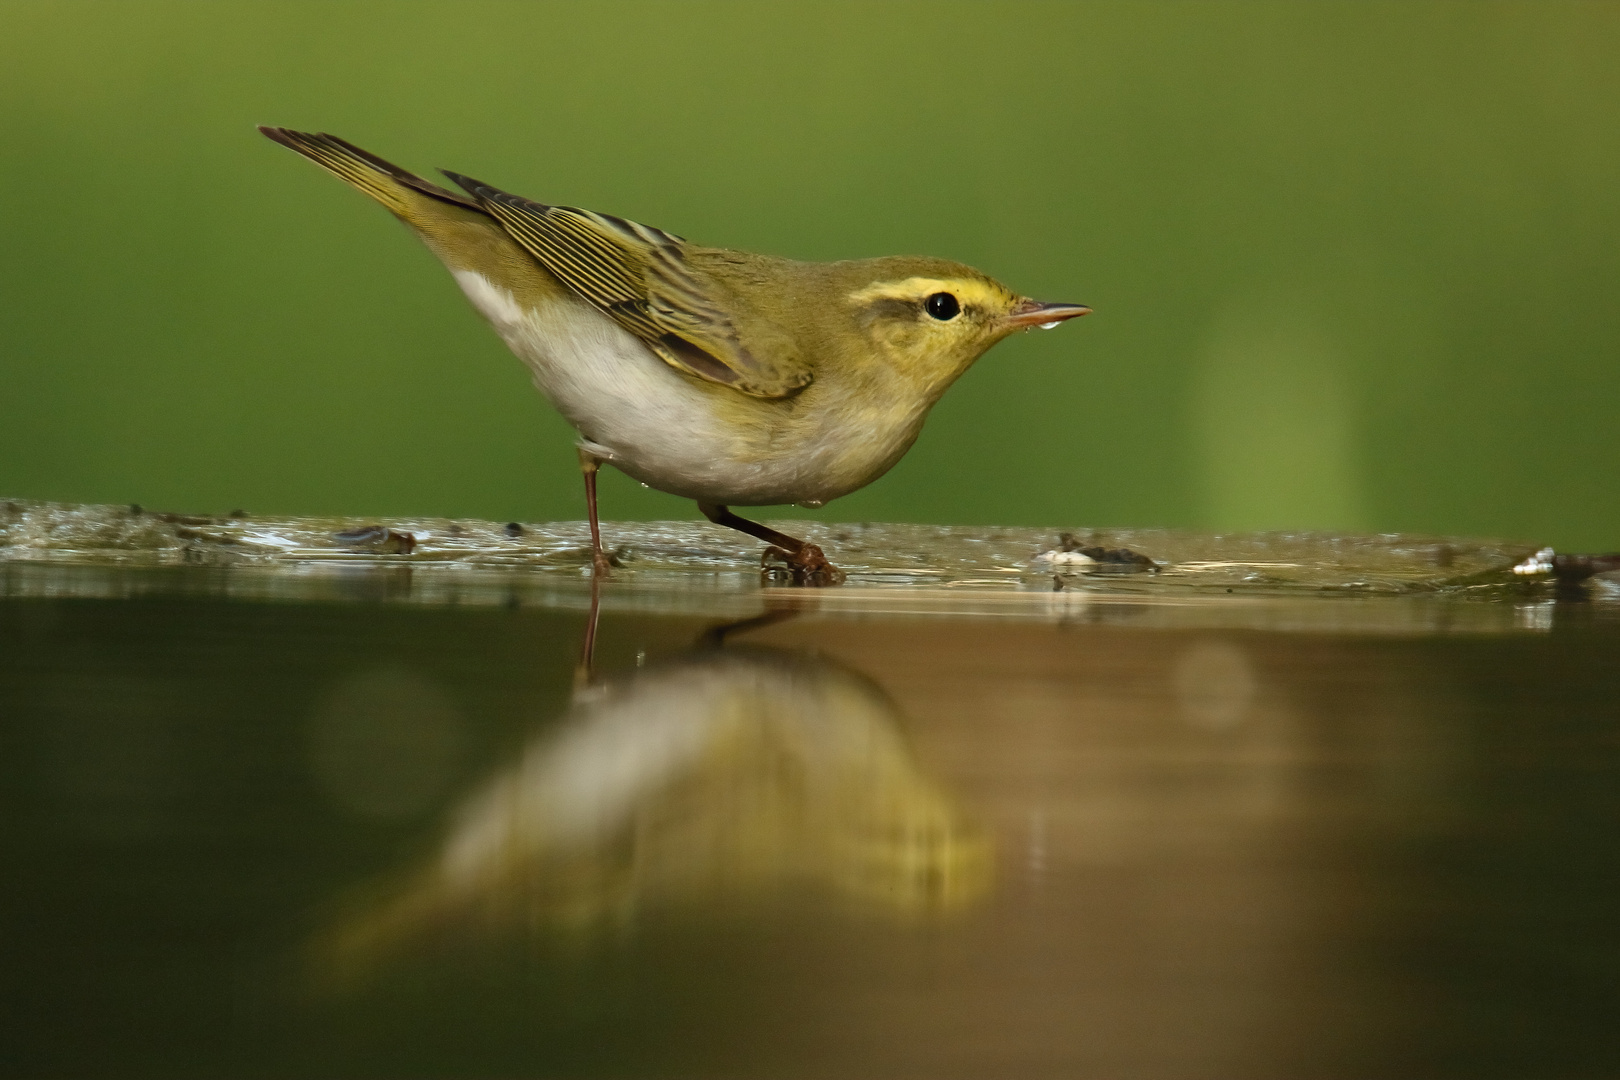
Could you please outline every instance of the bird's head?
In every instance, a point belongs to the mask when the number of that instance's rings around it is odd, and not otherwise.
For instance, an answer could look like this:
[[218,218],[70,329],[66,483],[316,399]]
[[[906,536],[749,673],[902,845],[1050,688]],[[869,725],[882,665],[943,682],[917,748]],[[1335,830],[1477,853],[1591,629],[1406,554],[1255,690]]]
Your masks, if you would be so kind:
[[1077,304],[1040,302],[1018,295],[990,277],[964,265],[939,259],[901,257],[868,261],[861,265],[868,271],[847,290],[846,303],[868,346],[883,360],[909,378],[940,393],[989,348],[1015,331],[1039,327],[1049,328],[1065,320],[1089,313],[1090,308]]

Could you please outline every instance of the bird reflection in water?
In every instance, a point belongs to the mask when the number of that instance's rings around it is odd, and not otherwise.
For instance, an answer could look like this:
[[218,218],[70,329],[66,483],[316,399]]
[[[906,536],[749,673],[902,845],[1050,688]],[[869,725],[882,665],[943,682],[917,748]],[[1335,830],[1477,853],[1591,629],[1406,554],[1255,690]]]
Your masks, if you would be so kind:
[[733,632],[789,616],[784,612],[709,631],[687,655],[599,680],[589,672],[597,617],[594,596],[579,684],[565,718],[526,746],[517,762],[488,780],[455,811],[437,854],[394,889],[342,923],[329,942],[329,958],[350,972],[415,947],[525,931],[540,937],[579,937],[658,911],[710,912],[788,889],[839,898],[861,910],[920,918],[964,908],[988,892],[991,876],[990,842],[942,789],[919,771],[900,729],[901,715],[886,693],[864,675],[814,655],[727,643]]

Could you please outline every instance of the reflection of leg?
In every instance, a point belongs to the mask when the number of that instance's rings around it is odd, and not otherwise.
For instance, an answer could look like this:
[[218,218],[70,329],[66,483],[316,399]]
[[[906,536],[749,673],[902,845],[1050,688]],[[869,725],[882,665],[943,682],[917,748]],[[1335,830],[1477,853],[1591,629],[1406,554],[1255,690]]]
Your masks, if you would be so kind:
[[597,503],[596,478],[602,460],[587,452],[584,448],[579,448],[578,452],[585,484],[588,516],[592,545],[593,577],[611,577],[609,561],[601,542]]
[[599,617],[600,589],[600,578],[593,574],[591,582],[590,606],[582,641],[580,659],[576,666],[574,684],[576,691],[589,685],[594,676],[594,653]]
[[813,586],[829,586],[841,584],[845,579],[845,573],[828,562],[820,548],[734,514],[727,507],[699,502],[699,510],[712,522],[732,528],[760,539],[771,545],[765,553],[765,559],[779,558],[788,566],[794,585]]
[[800,613],[797,605],[789,607],[774,607],[757,616],[714,626],[700,634],[694,645],[698,648],[721,648],[732,635],[768,626],[791,618]]

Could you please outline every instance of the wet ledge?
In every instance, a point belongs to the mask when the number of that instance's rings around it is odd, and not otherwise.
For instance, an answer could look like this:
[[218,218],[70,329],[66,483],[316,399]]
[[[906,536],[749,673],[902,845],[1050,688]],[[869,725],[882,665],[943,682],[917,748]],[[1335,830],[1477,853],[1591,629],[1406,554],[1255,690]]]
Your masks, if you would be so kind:
[[[729,617],[757,612],[761,606],[797,605],[824,612],[1031,618],[1169,626],[1388,632],[1533,630],[1549,624],[1555,589],[1550,574],[1523,574],[1535,544],[1406,535],[1345,536],[1314,533],[1209,534],[1157,529],[1048,529],[794,522],[779,525],[823,547],[850,576],[847,586],[826,590],[761,589],[760,544],[722,527],[696,522],[608,523],[603,530],[618,568],[601,593],[603,609],[678,612]],[[182,593],[262,600],[383,601],[441,604],[584,607],[590,602],[588,533],[584,522],[511,523],[433,518],[269,518],[236,513],[217,516],[154,512],[140,507],[0,501],[0,593],[9,596],[131,596]],[[1600,600],[1615,590],[1600,579],[1587,587]]]

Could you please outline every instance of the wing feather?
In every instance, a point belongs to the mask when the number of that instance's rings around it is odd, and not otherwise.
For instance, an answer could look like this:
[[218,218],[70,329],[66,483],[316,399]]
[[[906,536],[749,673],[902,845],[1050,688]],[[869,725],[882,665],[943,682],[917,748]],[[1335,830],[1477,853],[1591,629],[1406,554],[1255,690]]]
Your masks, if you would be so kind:
[[687,263],[684,239],[659,229],[620,218],[576,208],[540,204],[446,170],[445,175],[464,189],[525,249],[575,293],[607,314],[677,369],[756,397],[777,398],[794,395],[813,379],[809,368],[786,340],[776,341],[768,356],[747,346],[715,294],[720,287]]

